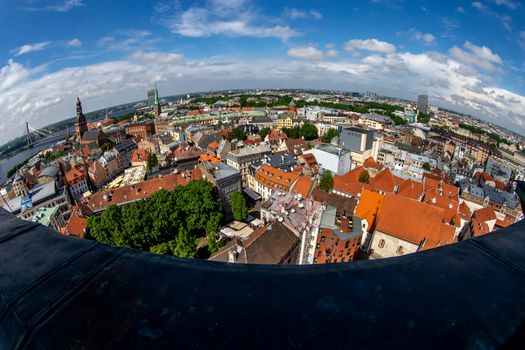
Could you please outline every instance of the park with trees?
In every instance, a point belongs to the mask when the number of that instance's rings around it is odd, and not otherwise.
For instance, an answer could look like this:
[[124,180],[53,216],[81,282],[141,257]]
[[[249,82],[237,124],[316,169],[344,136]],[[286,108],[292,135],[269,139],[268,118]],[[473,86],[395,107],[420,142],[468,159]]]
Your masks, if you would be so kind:
[[218,233],[223,215],[222,204],[212,184],[204,180],[192,181],[187,186],[179,186],[172,191],[159,190],[147,199],[140,200],[130,205],[122,206],[111,205],[101,214],[88,217],[88,237],[97,241],[119,247],[126,247],[159,254],[165,254],[188,258],[207,258],[221,247]]

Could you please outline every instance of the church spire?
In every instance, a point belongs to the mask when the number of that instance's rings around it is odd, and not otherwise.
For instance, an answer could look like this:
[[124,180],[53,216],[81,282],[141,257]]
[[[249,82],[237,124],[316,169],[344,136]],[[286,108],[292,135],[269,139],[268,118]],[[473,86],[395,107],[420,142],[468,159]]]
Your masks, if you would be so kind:
[[83,116],[82,107],[81,102],[78,96],[77,97],[76,108],[76,112],[77,118],[77,120],[79,116]]
[[155,116],[159,117],[159,116],[161,113],[161,109],[158,96],[158,91],[157,86],[155,81],[154,92],[154,107],[153,109]]
[[79,97],[77,97],[76,108],[76,113],[75,128],[77,139],[79,142],[81,140],[84,133],[87,129],[87,122],[82,110],[82,106]]

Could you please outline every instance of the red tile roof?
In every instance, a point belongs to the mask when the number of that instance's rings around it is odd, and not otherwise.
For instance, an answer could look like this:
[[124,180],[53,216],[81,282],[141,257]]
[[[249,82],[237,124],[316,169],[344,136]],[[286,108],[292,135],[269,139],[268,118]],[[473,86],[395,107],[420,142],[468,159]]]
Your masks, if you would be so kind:
[[72,169],[68,171],[65,175],[67,183],[70,185],[74,185],[78,183],[83,180],[84,180],[84,174],[80,168],[73,167]]
[[471,211],[467,204],[464,202],[463,202],[459,205],[458,210],[458,214],[465,220],[469,221],[471,217]]
[[384,196],[376,192],[364,189],[361,193],[360,199],[355,211],[354,216],[355,216],[363,220],[367,220],[369,226],[368,229],[369,232],[373,232],[376,226],[377,221],[383,202]]
[[450,223],[456,215],[458,213],[458,209],[459,203],[454,197],[450,198],[447,196],[441,196],[437,189],[432,189],[434,190],[426,192],[423,201],[427,204],[436,206],[442,208],[444,211],[444,218],[445,222]]
[[495,212],[492,206],[489,206],[484,208],[478,209],[473,213],[473,217],[484,222],[497,219]]
[[313,183],[309,177],[305,175],[301,175],[295,185],[293,189],[293,191],[295,191],[303,196],[303,198],[307,198],[310,192]]
[[366,185],[366,184],[359,182],[359,176],[364,169],[361,165],[360,167],[355,168],[349,172],[343,175],[335,175],[333,178],[334,182],[333,189],[340,192],[353,196],[357,196]]
[[66,226],[63,231],[63,234],[68,235],[76,236],[81,238],[85,238],[85,230],[87,227],[87,217],[92,214],[92,213],[86,205],[82,204],[76,204],[71,210],[72,213],[68,222]]
[[405,197],[414,199],[419,200],[421,195],[422,195],[423,189],[423,184],[419,182],[417,182],[411,179],[407,179],[400,184],[398,188],[397,194]]
[[382,169],[384,167],[375,161],[373,157],[369,157],[364,161],[363,166],[365,168],[370,168],[378,170],[378,171]]
[[455,186],[456,185],[449,184],[441,180],[437,180],[427,176],[424,176],[423,186],[426,193],[428,191],[441,190],[442,196],[456,197],[454,199],[458,200],[459,191],[459,187]]
[[490,230],[486,222],[483,221],[475,218],[473,218],[471,222],[472,233],[473,237],[477,237],[490,233]]
[[501,220],[497,219],[496,224],[494,224],[498,227],[503,228],[510,226],[513,223],[505,220]]
[[370,188],[376,191],[382,191],[386,193],[389,192],[393,192],[395,186],[400,184],[405,180],[401,178],[393,175],[389,168],[385,168],[385,169],[376,175],[370,182]]
[[387,192],[383,202],[376,229],[384,233],[411,243],[418,245],[424,242],[421,249],[431,249],[446,244],[453,243],[455,239],[454,235],[455,229],[453,226],[447,227],[443,222],[444,210],[438,207],[426,204],[418,201],[393,194]]
[[197,168],[192,170],[177,174],[172,174],[165,176],[148,180],[132,185],[124,186],[113,190],[101,191],[91,195],[84,199],[90,210],[97,212],[105,210],[108,206],[113,204],[118,205],[123,205],[131,203],[140,199],[147,198],[160,189],[164,189],[169,191],[173,190],[180,185],[185,185],[191,180],[197,180],[202,178],[202,172]]
[[506,185],[502,182],[498,180],[494,180],[495,184],[495,187],[500,190],[503,191],[505,191],[506,187]]
[[276,189],[287,190],[298,180],[299,174],[295,172],[286,172],[280,169],[271,166],[267,164],[263,164],[257,171],[255,175],[255,180],[260,183],[266,187],[272,188]]
[[148,157],[148,153],[144,150],[140,149],[134,149],[132,152],[131,157],[131,161],[132,163],[141,162],[146,162]]

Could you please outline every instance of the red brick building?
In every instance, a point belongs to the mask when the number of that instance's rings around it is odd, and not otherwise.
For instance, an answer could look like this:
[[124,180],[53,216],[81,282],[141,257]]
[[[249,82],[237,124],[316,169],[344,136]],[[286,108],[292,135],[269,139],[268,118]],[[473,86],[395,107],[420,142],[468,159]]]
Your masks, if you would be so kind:
[[323,214],[315,249],[313,262],[317,264],[329,263],[348,262],[354,261],[360,248],[362,232],[359,227],[358,231],[353,229],[352,221],[343,217],[336,218],[336,208],[329,205],[328,204]]
[[131,135],[135,137],[141,137],[141,138],[153,135],[156,133],[155,125],[153,120],[146,120],[144,121],[127,125],[126,126],[125,131],[126,129],[126,134]]

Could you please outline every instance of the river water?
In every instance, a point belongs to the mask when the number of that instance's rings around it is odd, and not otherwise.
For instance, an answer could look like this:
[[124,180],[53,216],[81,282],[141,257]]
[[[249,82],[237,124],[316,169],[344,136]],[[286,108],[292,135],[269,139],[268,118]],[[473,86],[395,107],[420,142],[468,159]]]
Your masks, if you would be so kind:
[[[31,157],[41,151],[51,147],[54,144],[62,139],[66,134],[66,129],[58,132],[52,137],[36,144],[31,149],[27,149],[7,159],[0,159],[0,183],[3,183],[7,178],[7,172],[18,164]],[[110,112],[109,116],[112,118],[117,118],[126,114],[131,113],[136,111],[137,107],[127,107]],[[102,121],[105,117],[102,112],[98,113],[99,117],[95,119],[89,120],[89,123],[100,121]]]
[[37,153],[50,147],[59,141],[62,140],[65,135],[65,131],[41,142],[36,143],[33,148],[23,150],[23,151],[16,154],[10,158],[4,159],[0,159],[0,182],[4,182],[7,178],[7,172],[11,169],[18,164],[31,157],[37,154]]

